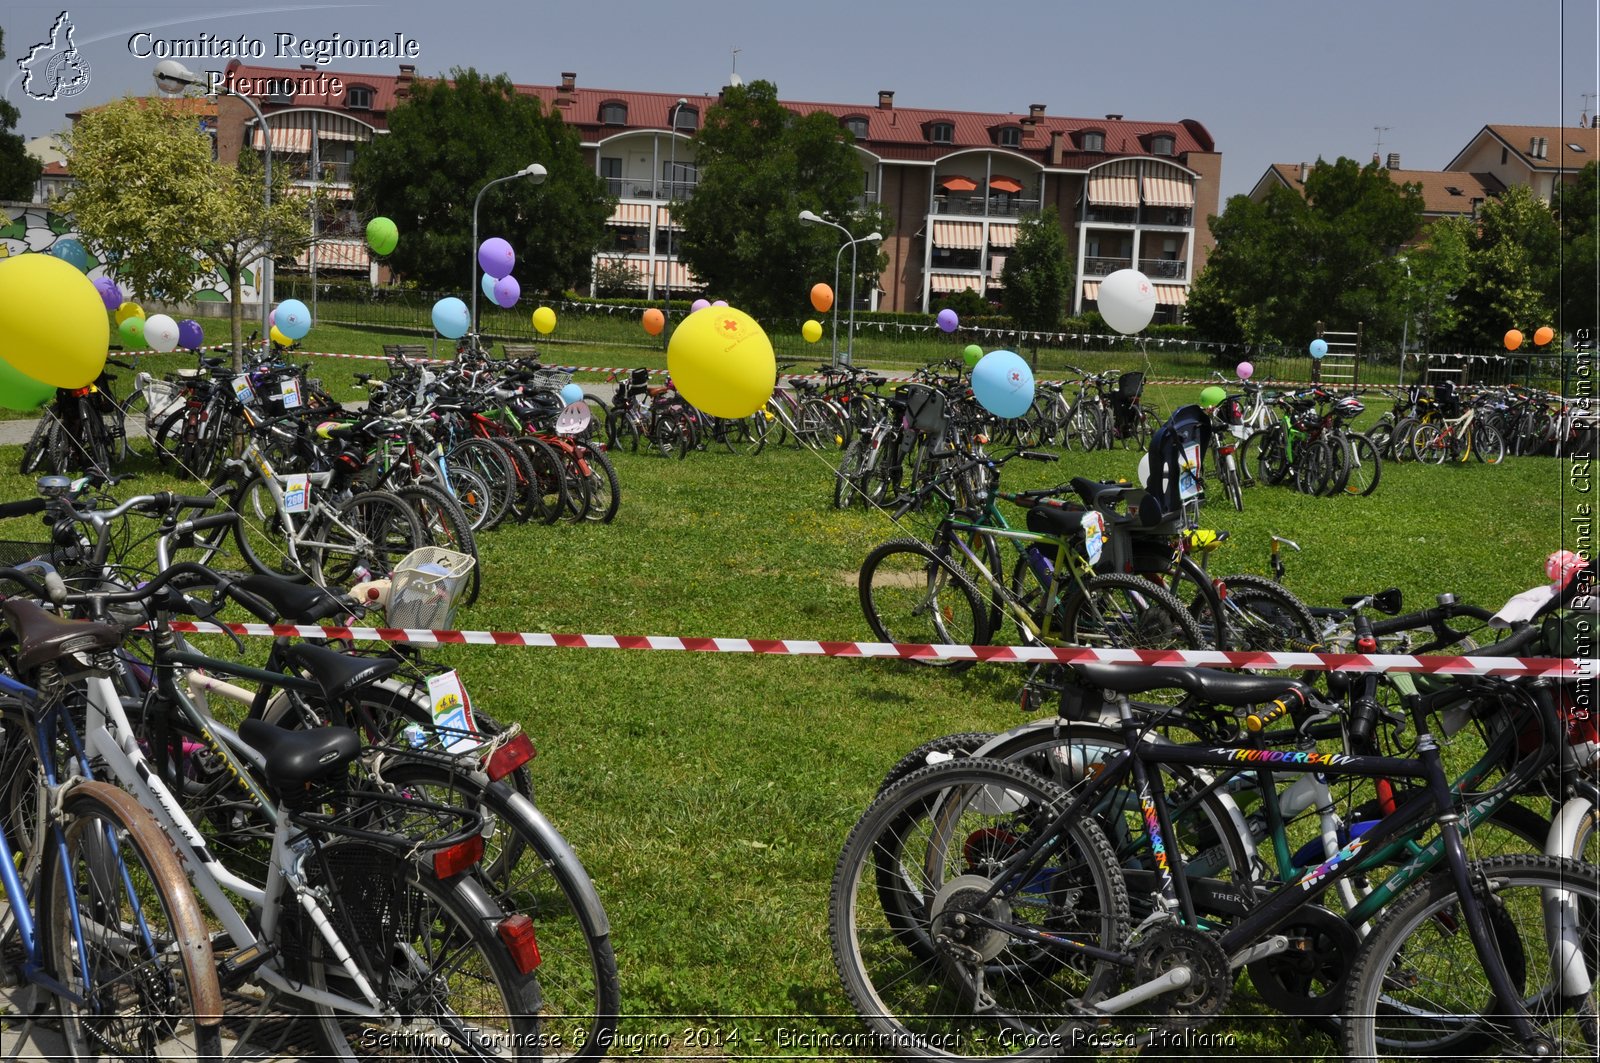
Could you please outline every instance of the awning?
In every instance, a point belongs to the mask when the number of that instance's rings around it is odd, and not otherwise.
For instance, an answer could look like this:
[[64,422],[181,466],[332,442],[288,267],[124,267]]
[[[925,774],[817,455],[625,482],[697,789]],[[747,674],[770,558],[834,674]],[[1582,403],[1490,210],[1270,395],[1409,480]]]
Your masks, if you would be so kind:
[[[274,153],[282,152],[287,153],[309,154],[311,150],[312,131],[308,128],[288,128],[270,127],[272,149]],[[261,128],[255,128],[253,139],[253,147],[258,150],[265,149],[265,140]]]
[[647,203],[637,203],[619,202],[614,209],[613,214],[607,220],[607,224],[634,227],[648,227],[651,222],[651,216],[652,206]]
[[656,225],[661,228],[671,228],[673,224],[670,213],[670,208],[663,206],[657,208]]
[[1139,182],[1137,170],[1138,163],[1130,160],[1112,163],[1094,171],[1089,175],[1088,186],[1089,201],[1092,205],[1119,207],[1139,207]]
[[991,254],[989,258],[991,277],[997,281],[1003,271],[1006,261],[1007,256],[1002,254]]
[[934,221],[933,242],[935,247],[954,249],[981,250],[983,238],[981,222],[948,222]]
[[1016,246],[1017,226],[1012,224],[995,223],[991,222],[989,226],[989,247],[1004,247],[1008,248]]
[[597,256],[597,267],[604,268],[620,264],[631,270],[635,276],[634,284],[641,288],[647,287],[647,282],[649,267],[649,261],[642,257],[638,258],[613,256]]
[[952,175],[942,178],[938,183],[938,187],[947,192],[968,192],[975,191],[978,187],[976,183],[968,178],[958,175]]
[[355,142],[367,140],[371,137],[361,135],[353,129],[338,127],[332,127],[319,125],[317,132],[320,139],[334,141],[346,141]]
[[675,290],[697,288],[703,286],[690,272],[685,264],[680,261],[660,259],[655,262],[655,279],[658,286],[668,282],[668,268],[671,267],[670,285]]
[[1143,198],[1146,205],[1157,207],[1192,208],[1195,202],[1192,182],[1185,178],[1174,176],[1145,176],[1142,180]]
[[944,293],[971,290],[977,291],[982,289],[983,281],[982,275],[935,272],[930,274],[930,288],[933,293]]
[[[318,268],[332,268],[367,269],[371,260],[369,251],[364,241],[357,239],[331,239],[318,241],[315,247]],[[297,254],[296,263],[301,266],[309,266],[311,259],[311,251],[308,247]]]
[[1187,287],[1183,285],[1153,284],[1157,304],[1184,306],[1187,302]]
[[1011,177],[998,175],[990,177],[989,186],[992,190],[1004,193],[1015,194],[1022,192],[1024,187],[1021,182]]
[[1087,301],[1098,301],[1098,295],[1100,287],[1100,281],[1083,281],[1083,287],[1084,299]]

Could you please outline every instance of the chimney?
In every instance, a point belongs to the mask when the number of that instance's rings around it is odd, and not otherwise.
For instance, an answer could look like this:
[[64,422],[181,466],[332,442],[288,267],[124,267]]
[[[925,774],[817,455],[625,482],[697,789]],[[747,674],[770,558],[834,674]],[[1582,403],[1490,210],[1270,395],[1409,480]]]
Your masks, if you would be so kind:
[[1396,170],[1400,169],[1400,153],[1389,153],[1387,156],[1386,168],[1390,170]]
[[1299,183],[1305,184],[1308,176],[1309,168],[1308,164],[1304,161],[1299,164]]
[[317,68],[315,64],[300,64],[300,69],[307,71],[315,71]]
[[884,110],[891,110],[893,107],[894,90],[880,90],[878,94],[878,108]]
[[571,108],[575,103],[575,86],[576,72],[563,72],[561,76],[561,82],[555,95],[553,102],[554,107],[564,109]]
[[409,97],[409,89],[414,80],[416,67],[412,64],[399,64],[399,74],[396,79],[395,95],[397,99],[403,99]]
[[564,93],[571,93],[575,91],[575,86],[576,72],[562,72],[561,77],[560,91]]
[[1040,119],[1044,116],[1046,109],[1046,105],[1042,104],[1029,104],[1029,117],[1036,121]]
[[1051,130],[1048,157],[1050,166],[1062,166],[1065,144],[1065,134],[1059,130]]
[[1108,114],[1105,116],[1107,121],[1120,121],[1124,118],[1122,114]]
[[1548,158],[1548,139],[1544,137],[1539,137],[1539,154],[1540,158]]

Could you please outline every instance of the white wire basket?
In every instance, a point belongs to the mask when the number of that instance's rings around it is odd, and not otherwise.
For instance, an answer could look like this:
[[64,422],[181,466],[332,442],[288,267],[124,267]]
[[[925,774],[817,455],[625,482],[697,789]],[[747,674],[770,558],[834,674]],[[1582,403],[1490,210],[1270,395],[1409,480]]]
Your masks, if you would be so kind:
[[455,612],[476,561],[464,553],[436,547],[421,547],[406,555],[392,575],[386,617],[390,628],[447,629],[452,627]]

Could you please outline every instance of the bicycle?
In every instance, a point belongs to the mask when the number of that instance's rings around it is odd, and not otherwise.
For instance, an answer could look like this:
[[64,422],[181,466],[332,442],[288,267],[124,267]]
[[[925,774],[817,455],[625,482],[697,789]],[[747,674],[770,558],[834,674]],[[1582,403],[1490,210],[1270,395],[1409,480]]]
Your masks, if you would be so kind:
[[1481,464],[1499,465],[1505,458],[1505,443],[1499,432],[1489,423],[1480,423],[1477,406],[1468,406],[1463,414],[1420,425],[1413,438],[1413,448],[1418,460],[1426,464],[1441,465],[1447,461],[1463,462],[1474,455]]

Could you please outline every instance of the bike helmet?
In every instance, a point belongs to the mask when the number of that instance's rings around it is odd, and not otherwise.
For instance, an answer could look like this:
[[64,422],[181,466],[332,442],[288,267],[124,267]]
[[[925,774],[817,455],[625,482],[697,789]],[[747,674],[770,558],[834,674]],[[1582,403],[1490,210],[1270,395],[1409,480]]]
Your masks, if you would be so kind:
[[1353,396],[1348,396],[1338,400],[1334,405],[1335,412],[1341,417],[1348,419],[1352,419],[1364,412],[1365,406]]

